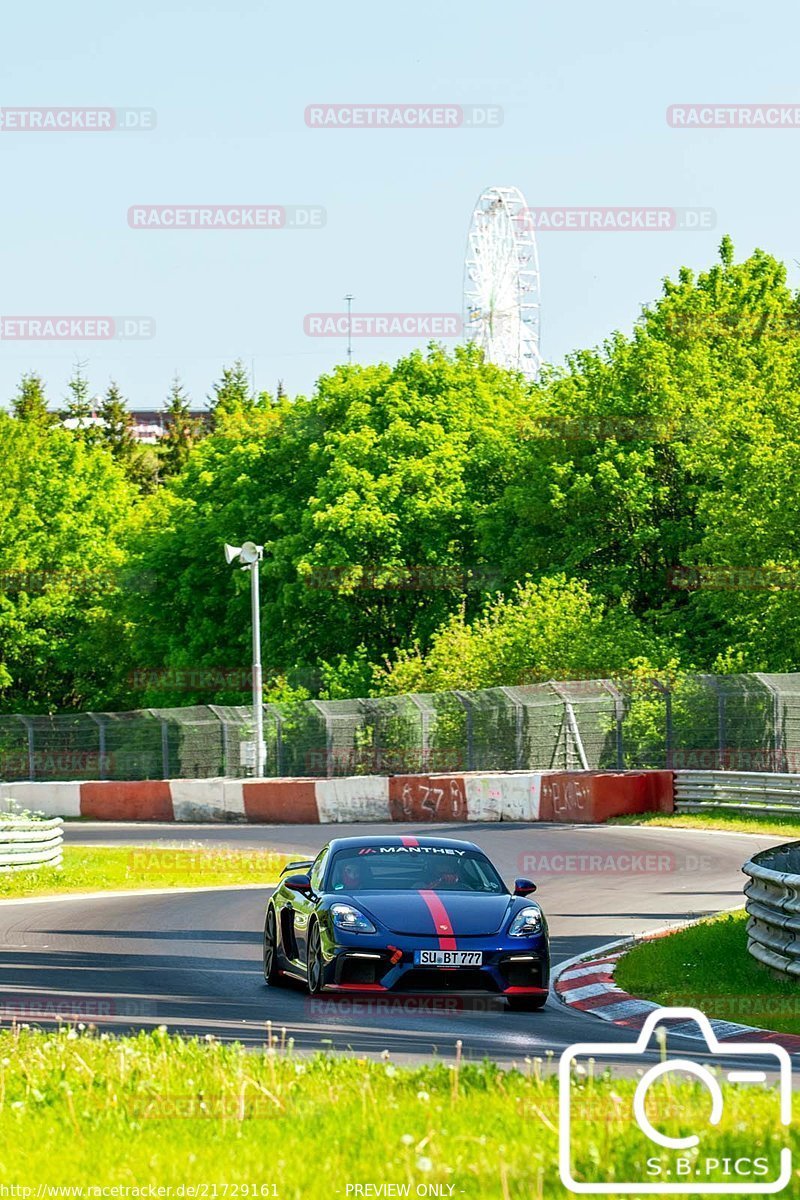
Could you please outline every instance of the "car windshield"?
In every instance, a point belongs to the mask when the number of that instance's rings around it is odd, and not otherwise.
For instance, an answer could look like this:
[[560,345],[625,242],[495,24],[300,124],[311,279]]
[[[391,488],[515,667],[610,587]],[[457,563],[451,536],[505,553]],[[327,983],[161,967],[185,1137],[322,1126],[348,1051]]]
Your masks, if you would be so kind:
[[482,853],[469,849],[421,846],[417,847],[375,845],[346,848],[335,853],[329,868],[326,889],[330,892],[350,892],[425,890],[495,894],[505,893],[506,889],[494,867]]

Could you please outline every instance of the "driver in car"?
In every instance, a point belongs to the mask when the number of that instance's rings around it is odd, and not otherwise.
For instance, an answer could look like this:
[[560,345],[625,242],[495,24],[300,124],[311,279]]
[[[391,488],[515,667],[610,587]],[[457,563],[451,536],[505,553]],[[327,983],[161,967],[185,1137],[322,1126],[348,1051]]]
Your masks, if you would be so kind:
[[447,889],[459,885],[462,881],[458,860],[448,862],[432,857],[427,861],[425,874],[426,878],[425,885],[427,889],[434,890]]

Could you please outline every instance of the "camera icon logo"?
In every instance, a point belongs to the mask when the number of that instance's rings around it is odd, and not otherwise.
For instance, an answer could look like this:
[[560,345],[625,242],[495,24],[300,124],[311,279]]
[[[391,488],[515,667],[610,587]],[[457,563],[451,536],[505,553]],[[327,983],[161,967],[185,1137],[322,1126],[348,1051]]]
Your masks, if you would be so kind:
[[[749,1147],[725,1157],[704,1154],[702,1132],[687,1132],[685,1115],[661,1109],[652,1119],[648,1112],[656,1098],[651,1089],[670,1074],[689,1076],[708,1091],[708,1125],[715,1128],[724,1122],[725,1102],[720,1076],[731,1085],[754,1084],[776,1104],[775,1128],[791,1124],[792,1065],[788,1052],[781,1046],[745,1041],[720,1043],[707,1016],[695,1008],[659,1008],[648,1015],[636,1043],[575,1043],[562,1053],[559,1064],[559,1171],[562,1184],[575,1194],[698,1195],[773,1195],[785,1189],[792,1178],[792,1153],[786,1146],[770,1155]],[[587,1122],[603,1120],[598,1092],[579,1083],[612,1059],[616,1063],[629,1059],[633,1065],[638,1059],[644,1069],[634,1093],[626,1158],[635,1164],[637,1178],[601,1177],[605,1164],[580,1152],[581,1105],[588,1109]],[[706,1044],[702,1063],[685,1057],[663,1057],[654,1066],[642,1061],[648,1050],[659,1049],[657,1037],[660,1033],[662,1052],[666,1030],[659,1028],[664,1021],[696,1024]],[[592,1059],[591,1067],[583,1068],[580,1062]],[[777,1080],[770,1087],[770,1074]]]

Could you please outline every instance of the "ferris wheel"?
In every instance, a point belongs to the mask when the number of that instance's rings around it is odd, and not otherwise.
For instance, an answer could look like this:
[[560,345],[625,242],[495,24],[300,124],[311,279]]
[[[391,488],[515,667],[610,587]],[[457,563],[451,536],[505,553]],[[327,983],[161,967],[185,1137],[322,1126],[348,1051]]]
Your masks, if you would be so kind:
[[490,187],[481,194],[474,209],[468,237],[464,278],[464,325],[467,338],[483,348],[487,360],[501,367],[521,371],[528,379],[536,379],[540,368],[540,279],[536,241],[526,202],[520,190],[514,187]]

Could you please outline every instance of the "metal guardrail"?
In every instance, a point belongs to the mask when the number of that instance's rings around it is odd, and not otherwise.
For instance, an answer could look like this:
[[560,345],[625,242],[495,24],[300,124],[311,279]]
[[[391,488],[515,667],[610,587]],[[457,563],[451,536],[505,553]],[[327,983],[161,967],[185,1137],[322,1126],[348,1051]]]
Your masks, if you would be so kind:
[[800,841],[768,849],[757,854],[743,866],[743,872],[750,877],[745,887],[746,907],[749,918],[747,928],[749,953],[759,962],[774,972],[797,981],[800,976]]
[[24,817],[0,816],[0,873],[34,868],[40,866],[56,867],[61,865],[63,852],[63,820],[59,818],[43,820]]
[[694,812],[717,808],[732,808],[749,811],[771,813],[800,813],[800,774],[778,774],[754,772],[708,771],[677,771],[675,775],[675,811]]

